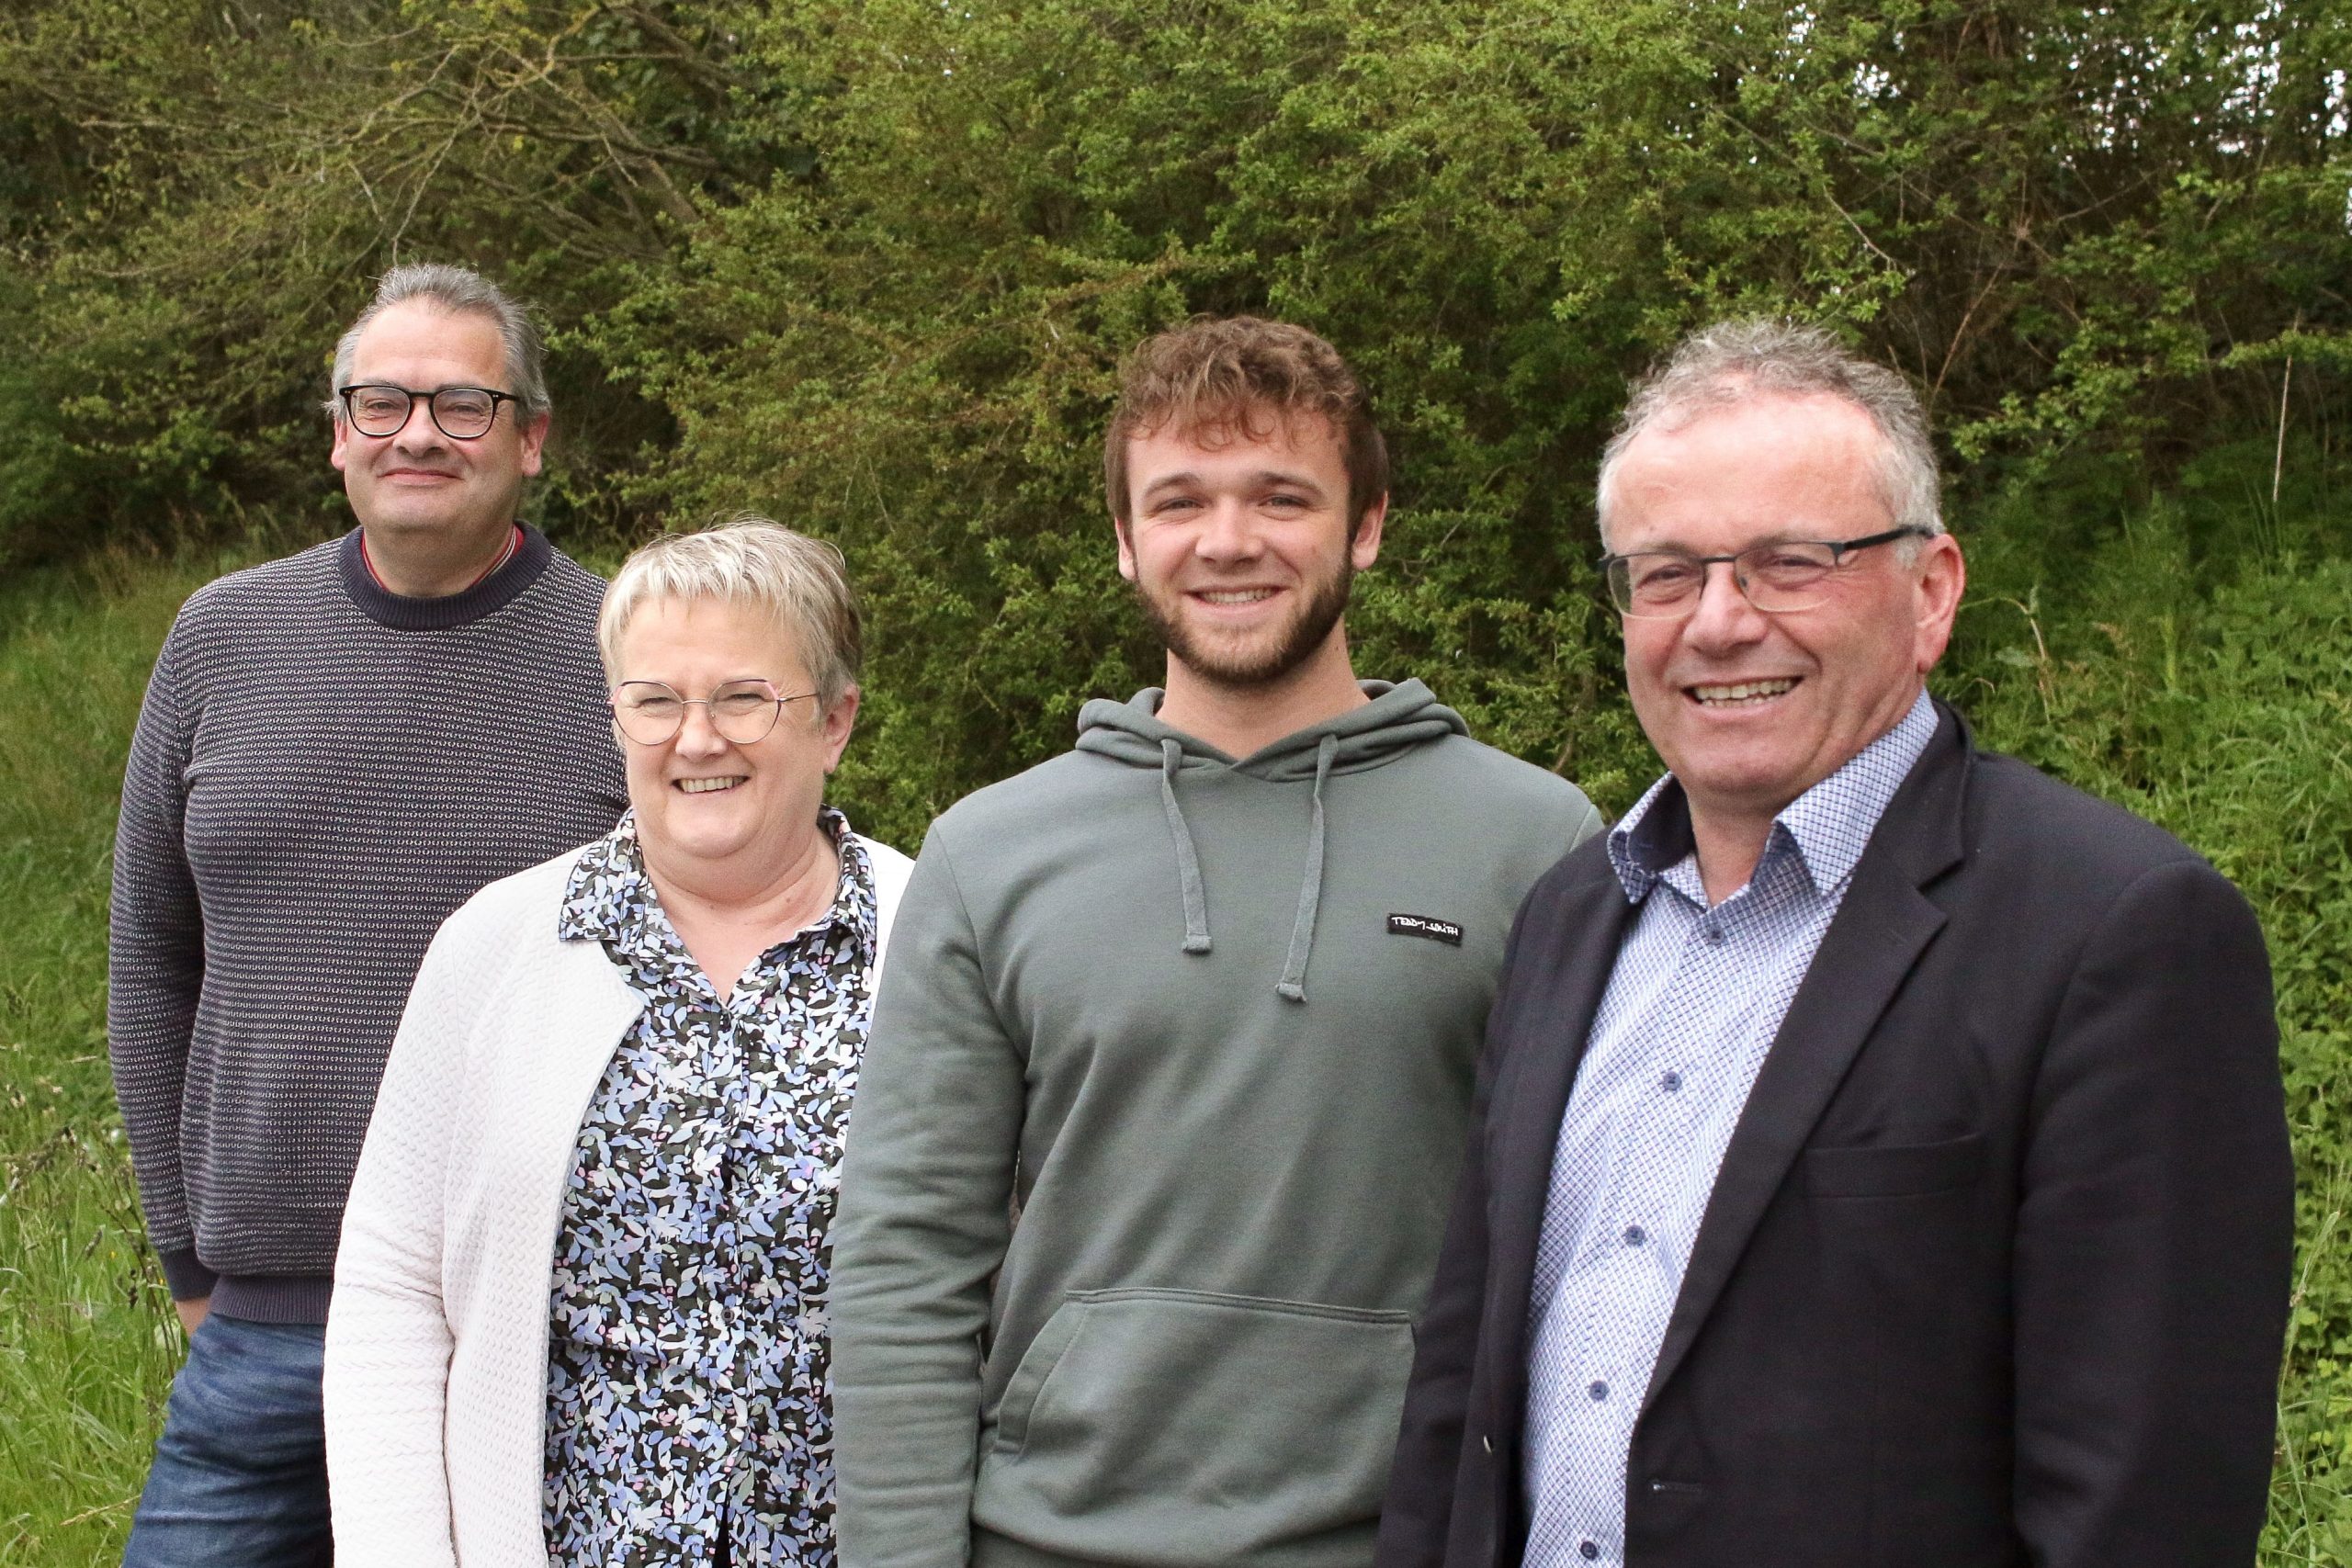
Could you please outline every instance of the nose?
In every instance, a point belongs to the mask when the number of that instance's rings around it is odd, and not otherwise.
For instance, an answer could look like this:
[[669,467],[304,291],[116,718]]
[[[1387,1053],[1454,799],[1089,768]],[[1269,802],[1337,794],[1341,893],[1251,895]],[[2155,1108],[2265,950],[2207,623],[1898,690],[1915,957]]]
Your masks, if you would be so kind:
[[1246,505],[1236,497],[1220,497],[1213,502],[1194,542],[1194,550],[1202,558],[1220,562],[1239,562],[1252,559],[1261,553],[1263,545],[1249,524]]
[[1698,604],[1683,626],[1683,640],[1696,649],[1711,653],[1738,648],[1762,637],[1769,624],[1768,619],[1748,599],[1736,579],[1733,562],[1718,561],[1708,564]]
[[711,757],[723,752],[729,743],[718,733],[710,716],[707,704],[698,702],[688,705],[673,745],[679,755],[690,757]]
[[394,443],[405,451],[415,451],[439,447],[445,439],[433,420],[427,400],[416,398],[412,400],[407,418],[400,428],[382,439]]

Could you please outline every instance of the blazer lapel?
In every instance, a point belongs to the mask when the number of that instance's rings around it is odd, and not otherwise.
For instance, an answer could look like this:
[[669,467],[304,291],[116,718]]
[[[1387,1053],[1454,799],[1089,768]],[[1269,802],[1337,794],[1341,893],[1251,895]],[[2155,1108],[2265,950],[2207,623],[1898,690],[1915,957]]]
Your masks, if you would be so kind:
[[[1494,1266],[1485,1337],[1500,1350],[1493,1365],[1507,1371],[1497,1411],[1518,1411],[1524,1404],[1525,1348],[1533,1268],[1561,1123],[1595,1014],[1611,976],[1624,930],[1634,911],[1605,853],[1591,853],[1583,878],[1559,894],[1551,916],[1555,935],[1549,972],[1512,976],[1513,1003],[1506,1022],[1510,1055],[1500,1067],[1487,1112],[1490,1207],[1489,1257]],[[1523,944],[1520,961],[1522,971],[1533,962]]]
[[1851,1064],[1919,955],[1944,922],[1944,914],[1919,888],[1961,859],[1960,818],[1970,751],[1965,728],[1948,710],[1938,733],[1886,810],[1774,1039],[1726,1151],[1698,1234],[1644,1402],[1645,1411],[1679,1365],[1736,1269],[1752,1234]]

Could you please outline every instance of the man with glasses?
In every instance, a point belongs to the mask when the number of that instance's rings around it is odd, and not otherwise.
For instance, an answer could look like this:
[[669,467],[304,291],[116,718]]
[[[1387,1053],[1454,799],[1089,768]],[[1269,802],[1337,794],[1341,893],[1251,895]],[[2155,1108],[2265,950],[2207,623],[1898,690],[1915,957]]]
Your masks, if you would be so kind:
[[481,886],[607,830],[626,803],[593,633],[603,585],[515,517],[526,479],[538,472],[550,417],[538,335],[522,308],[481,276],[452,266],[397,267],[337,345],[332,384],[333,457],[359,526],[337,540],[210,583],[185,604],[155,663],[124,779],[112,897],[109,1043],[148,1230],[190,1342],[132,1531],[126,1563],[256,1565],[326,1562],[330,1548],[319,1388],[322,1337],[345,1198],[401,1008],[427,942],[443,919]]
[[2215,870],[2159,829],[1973,745],[1964,722],[1923,689],[1949,638],[1965,579],[1960,549],[1941,528],[1933,449],[1908,385],[1815,330],[1747,321],[1697,333],[1638,389],[1600,471],[1600,519],[1634,708],[1669,771],[1611,832],[1573,852],[1535,886],[1521,914],[1488,1033],[1477,1116],[1427,1314],[1381,1532],[1381,1568],[1923,1563],[2188,1565],[2248,1562],[2265,1514],[2290,1246],[2292,1188],[2266,954],[2252,911]]

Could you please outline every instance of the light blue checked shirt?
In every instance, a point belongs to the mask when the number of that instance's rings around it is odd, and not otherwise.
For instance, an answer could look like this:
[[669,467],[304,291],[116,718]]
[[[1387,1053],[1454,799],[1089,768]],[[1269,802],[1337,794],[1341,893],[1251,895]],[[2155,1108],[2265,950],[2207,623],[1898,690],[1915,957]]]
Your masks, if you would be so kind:
[[1529,1398],[1522,1477],[1529,1506],[1528,1568],[1584,1568],[1623,1563],[1626,1471],[1630,1438],[1723,1157],[1771,1043],[1839,905],[1875,825],[1938,727],[1936,712],[1924,693],[1901,722],[1781,812],[1747,886],[1710,909],[1682,810],[1655,810],[1674,784],[1662,778],[1611,833],[1607,850],[1629,900],[1638,907],[1597,1014],[1561,1127],[1532,1280]]

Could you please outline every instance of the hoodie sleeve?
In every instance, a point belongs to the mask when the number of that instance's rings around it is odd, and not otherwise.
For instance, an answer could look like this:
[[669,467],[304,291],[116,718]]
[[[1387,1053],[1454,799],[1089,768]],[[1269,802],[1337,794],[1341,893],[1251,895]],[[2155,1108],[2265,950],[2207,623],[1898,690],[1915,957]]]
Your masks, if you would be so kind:
[[989,996],[976,937],[949,856],[935,827],[920,855],[897,917],[848,1133],[830,1284],[837,1467],[836,1529],[842,1568],[964,1568],[970,1551],[970,1516],[980,1416],[981,1335],[987,1324],[990,1283],[1010,1241],[1012,1181],[1024,1107],[1023,1063]]

